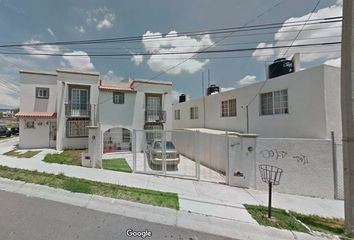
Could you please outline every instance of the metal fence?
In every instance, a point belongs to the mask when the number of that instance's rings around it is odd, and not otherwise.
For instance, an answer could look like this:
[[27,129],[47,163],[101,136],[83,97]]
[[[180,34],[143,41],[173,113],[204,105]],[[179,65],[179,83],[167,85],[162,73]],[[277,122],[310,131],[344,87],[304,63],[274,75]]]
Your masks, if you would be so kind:
[[225,182],[225,174],[210,167],[213,164],[207,165],[203,164],[203,158],[208,149],[204,147],[200,140],[200,133],[196,131],[195,132],[184,130],[172,130],[168,131],[162,130],[134,130],[132,138],[133,166],[133,171],[137,173],[142,173],[169,176],[216,182]]

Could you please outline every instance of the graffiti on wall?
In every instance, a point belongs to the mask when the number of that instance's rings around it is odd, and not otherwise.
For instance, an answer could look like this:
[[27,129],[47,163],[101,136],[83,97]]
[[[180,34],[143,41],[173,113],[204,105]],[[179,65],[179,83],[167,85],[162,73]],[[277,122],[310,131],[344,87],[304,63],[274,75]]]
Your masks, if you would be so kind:
[[309,162],[308,156],[307,156],[303,154],[299,154],[289,155],[288,152],[274,148],[275,149],[264,149],[259,152],[262,157],[267,160],[278,160],[286,158],[286,156],[288,156],[297,161],[297,163],[304,165],[307,165]]
[[278,160],[280,158],[285,158],[288,153],[284,151],[280,151],[276,149],[265,149],[260,152],[260,154],[261,154],[263,158],[269,159],[273,159]]

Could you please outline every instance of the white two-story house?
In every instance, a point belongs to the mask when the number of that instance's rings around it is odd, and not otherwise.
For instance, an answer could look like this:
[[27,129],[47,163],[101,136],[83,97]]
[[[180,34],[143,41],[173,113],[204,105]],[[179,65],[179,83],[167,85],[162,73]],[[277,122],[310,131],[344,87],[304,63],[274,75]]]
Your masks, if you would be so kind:
[[171,93],[172,83],[165,81],[153,81],[138,79],[129,79],[118,82],[109,82],[101,80],[98,72],[86,72],[60,69],[55,72],[20,71],[20,112],[16,115],[19,119],[20,125],[20,148],[43,148],[50,147],[58,150],[69,149],[84,149],[88,147],[88,126],[98,126],[101,134],[103,152],[125,150],[131,150],[132,142],[132,130],[155,129],[171,129],[172,125],[171,112]]

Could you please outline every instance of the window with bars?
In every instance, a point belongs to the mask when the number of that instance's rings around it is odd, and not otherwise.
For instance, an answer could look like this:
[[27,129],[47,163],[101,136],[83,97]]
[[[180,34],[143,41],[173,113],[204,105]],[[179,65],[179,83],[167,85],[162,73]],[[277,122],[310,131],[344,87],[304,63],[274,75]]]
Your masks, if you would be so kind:
[[261,115],[270,115],[281,114],[285,114],[289,113],[288,108],[288,91],[289,90],[285,89],[284,90],[274,91],[275,92],[262,93],[261,96]]
[[26,121],[25,124],[25,128],[35,128],[35,122],[33,121]]
[[49,98],[49,88],[36,88],[36,98],[45,98],[45,99]]
[[66,129],[66,133],[67,137],[87,137],[88,135],[88,130],[87,126],[89,126],[89,123],[90,121],[86,119],[69,119],[68,121],[67,119]]
[[116,104],[124,104],[124,93],[118,92],[114,92],[113,95],[113,103]]
[[195,107],[191,107],[190,110],[190,119],[198,119],[198,108],[196,105]]
[[237,115],[237,109],[236,98],[233,99],[225,100],[221,102],[221,117],[232,117]]
[[175,120],[180,120],[180,110],[178,109],[174,111],[174,114]]
[[122,141],[125,143],[130,143],[131,141],[131,135],[129,130],[124,128],[122,130]]

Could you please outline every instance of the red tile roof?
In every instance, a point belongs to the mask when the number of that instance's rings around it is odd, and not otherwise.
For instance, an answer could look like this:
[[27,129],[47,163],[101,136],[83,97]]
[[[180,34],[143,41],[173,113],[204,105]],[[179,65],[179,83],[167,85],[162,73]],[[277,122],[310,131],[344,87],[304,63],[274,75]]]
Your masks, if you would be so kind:
[[101,80],[99,86],[99,90],[108,91],[114,91],[131,92],[136,92],[136,90],[135,89],[131,87],[131,83],[129,82],[117,82],[115,83]]
[[18,112],[18,113],[14,115],[17,117],[39,117],[50,118],[54,118],[58,115],[57,114],[56,112]]

